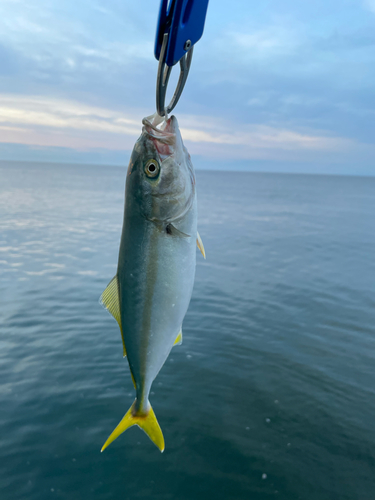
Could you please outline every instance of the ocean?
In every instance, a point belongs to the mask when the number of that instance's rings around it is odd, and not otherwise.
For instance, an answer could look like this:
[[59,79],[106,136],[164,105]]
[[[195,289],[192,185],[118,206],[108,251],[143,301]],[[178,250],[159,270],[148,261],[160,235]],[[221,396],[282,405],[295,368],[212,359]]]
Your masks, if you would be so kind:
[[173,350],[154,383],[150,399],[165,436],[166,448],[162,455],[138,427],[131,428],[100,454],[101,446],[133,402],[134,391],[116,322],[98,303],[99,296],[115,273],[122,225],[126,168],[1,162],[0,173],[0,500],[90,499],[231,500],[375,500],[375,178],[197,171],[199,230],[206,249],[207,261],[198,252],[195,288],[183,326],[184,342]]

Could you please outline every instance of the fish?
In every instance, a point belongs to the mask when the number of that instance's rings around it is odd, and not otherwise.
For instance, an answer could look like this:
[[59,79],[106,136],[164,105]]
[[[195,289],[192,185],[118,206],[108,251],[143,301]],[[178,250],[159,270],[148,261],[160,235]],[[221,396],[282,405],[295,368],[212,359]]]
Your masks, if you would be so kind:
[[173,346],[182,343],[182,323],[189,305],[194,285],[196,262],[196,244],[205,258],[204,246],[197,230],[197,200],[194,168],[189,154],[183,143],[176,116],[162,118],[156,113],[142,120],[142,132],[133,149],[126,176],[124,217],[119,252],[117,272],[100,297],[100,302],[115,318],[120,328],[123,346],[123,353],[127,358],[136,394],[135,401],[103,445],[101,452],[127,429],[135,425],[141,428],[162,453],[165,447],[164,437],[149,400],[151,386],[167,358]]

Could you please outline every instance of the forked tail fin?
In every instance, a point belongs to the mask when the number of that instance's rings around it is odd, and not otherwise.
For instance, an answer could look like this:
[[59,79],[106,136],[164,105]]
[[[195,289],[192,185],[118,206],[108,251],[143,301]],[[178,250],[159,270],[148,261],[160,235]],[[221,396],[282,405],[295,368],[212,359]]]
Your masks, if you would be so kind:
[[131,407],[111,434],[103,446],[101,452],[121,434],[126,430],[134,425],[138,425],[148,436],[154,444],[158,447],[161,452],[163,452],[165,447],[164,438],[154,412],[150,404],[147,414],[143,413],[136,413],[135,407],[136,399]]

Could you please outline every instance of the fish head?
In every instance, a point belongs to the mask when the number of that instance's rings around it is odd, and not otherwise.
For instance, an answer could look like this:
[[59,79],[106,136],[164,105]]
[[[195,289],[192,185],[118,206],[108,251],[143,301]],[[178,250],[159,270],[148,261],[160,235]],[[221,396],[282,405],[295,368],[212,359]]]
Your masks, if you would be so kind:
[[193,203],[195,196],[195,176],[189,153],[184,147],[177,120],[174,115],[165,120],[156,114],[143,119],[143,127],[142,134],[135,145],[128,170],[127,187],[127,196],[131,195],[138,206],[143,216],[152,222],[161,223],[168,223],[183,217],[189,210]]

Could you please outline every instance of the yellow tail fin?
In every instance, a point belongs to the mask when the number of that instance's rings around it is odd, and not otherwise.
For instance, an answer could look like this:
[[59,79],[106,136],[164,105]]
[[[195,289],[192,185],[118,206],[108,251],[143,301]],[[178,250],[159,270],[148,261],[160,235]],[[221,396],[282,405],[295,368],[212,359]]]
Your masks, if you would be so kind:
[[158,447],[161,452],[163,452],[165,447],[164,438],[152,407],[150,406],[147,414],[135,414],[135,407],[136,399],[131,407],[111,434],[103,446],[101,452],[121,434],[126,430],[134,425],[138,425],[148,436],[154,444]]

